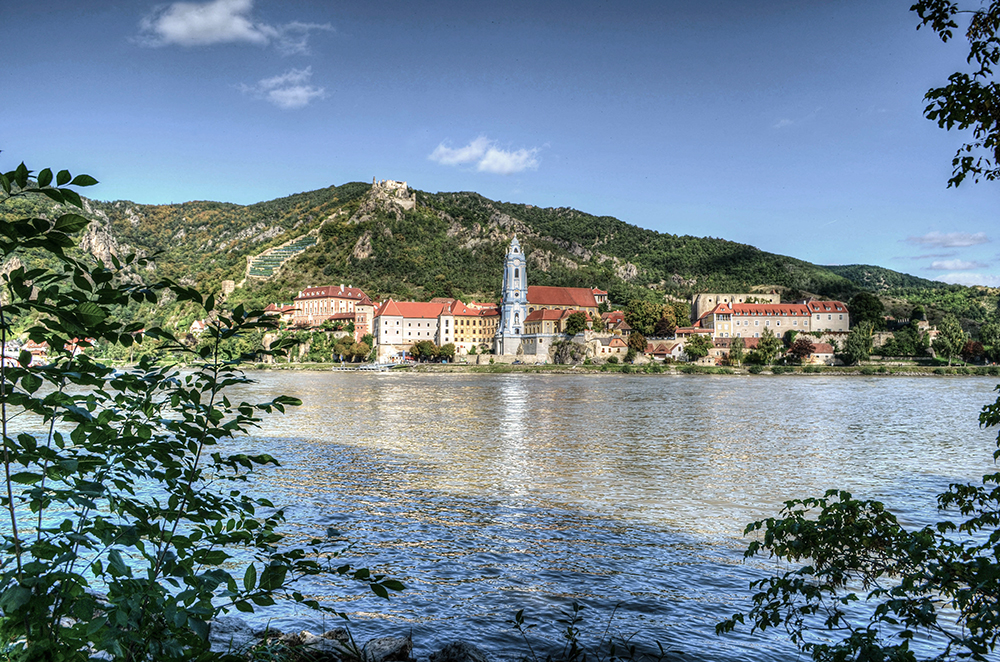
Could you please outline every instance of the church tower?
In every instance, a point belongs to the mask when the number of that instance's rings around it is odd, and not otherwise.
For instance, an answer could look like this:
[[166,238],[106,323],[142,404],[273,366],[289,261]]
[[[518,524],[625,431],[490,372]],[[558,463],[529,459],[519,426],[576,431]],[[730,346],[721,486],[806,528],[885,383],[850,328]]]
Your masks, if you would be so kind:
[[516,236],[512,240],[507,253],[504,264],[500,323],[494,345],[494,353],[510,355],[516,354],[521,341],[525,318],[527,314],[527,283],[526,260]]

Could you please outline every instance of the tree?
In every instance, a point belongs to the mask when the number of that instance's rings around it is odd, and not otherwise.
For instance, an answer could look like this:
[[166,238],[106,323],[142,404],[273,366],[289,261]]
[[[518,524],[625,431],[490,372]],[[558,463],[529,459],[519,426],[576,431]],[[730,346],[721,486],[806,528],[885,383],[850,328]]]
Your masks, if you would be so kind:
[[978,361],[984,355],[984,347],[979,341],[967,340],[961,351],[962,359],[967,363],[972,363]]
[[570,335],[575,335],[587,328],[587,321],[588,321],[586,313],[577,311],[567,317],[565,327],[565,332]]
[[985,354],[990,360],[995,361],[1000,360],[1000,324],[996,321],[989,321],[981,326],[979,330],[979,340],[983,345]]
[[452,343],[448,343],[440,347],[438,354],[441,358],[449,360],[453,360],[456,352],[456,346]]
[[647,348],[647,339],[640,333],[634,330],[629,336],[627,341],[628,347],[640,354],[644,354]]
[[799,332],[795,330],[787,330],[782,337],[783,343],[786,348],[790,348],[794,342]]
[[713,345],[712,339],[705,334],[694,334],[684,343],[684,352],[690,360],[694,361],[708,355],[709,352]]
[[951,366],[954,356],[958,355],[965,343],[966,338],[957,318],[953,315],[946,315],[938,326],[938,334],[933,343],[935,351],[947,357],[949,366]]
[[913,308],[910,313],[910,317],[911,321],[922,321],[926,319],[925,311],[923,306],[916,304]]
[[849,364],[854,365],[866,360],[870,357],[873,341],[872,336],[873,332],[873,328],[870,322],[864,322],[852,328],[844,344],[843,353]]
[[[13,267],[0,277],[0,423],[4,476],[0,507],[5,511],[0,566],[0,633],[5,659],[82,661],[91,659],[148,660],[219,659],[208,652],[208,622],[231,609],[252,612],[284,596],[313,609],[337,613],[294,590],[297,579],[329,572],[354,577],[382,596],[403,585],[344,566],[336,570],[329,541],[316,539],[297,549],[280,533],[285,514],[266,499],[255,498],[242,489],[255,469],[278,463],[267,454],[230,453],[229,439],[238,438],[260,423],[263,416],[300,403],[284,395],[258,404],[229,400],[229,389],[252,383],[238,368],[243,357],[226,354],[246,336],[274,326],[274,320],[240,306],[225,311],[213,297],[165,280],[149,285],[137,279],[150,262],[144,258],[111,259],[109,267],[78,257],[77,239],[90,220],[58,206],[54,221],[38,217],[0,223],[0,264],[31,256],[33,268]],[[115,318],[118,307],[128,303],[160,304],[167,293],[211,319],[202,345],[192,350],[158,327]],[[0,201],[44,196],[62,204],[83,207],[79,194],[69,187],[95,184],[93,178],[41,170],[33,183],[23,163],[16,170],[0,174]],[[184,372],[145,357],[132,370],[117,371],[93,360],[85,350],[95,343],[153,346],[191,362]],[[8,342],[17,331],[52,348],[48,365],[29,367],[30,355],[9,356]],[[11,435],[15,421],[30,417],[38,422]],[[83,353],[66,348],[73,338],[82,338]]]
[[410,352],[414,359],[418,361],[426,361],[431,360],[438,355],[439,348],[430,340],[422,340],[412,344]]
[[803,336],[795,340],[789,350],[789,354],[800,363],[809,358],[815,351],[815,344],[807,337]]
[[954,169],[947,186],[959,186],[966,177],[971,176],[976,183],[982,178],[993,180],[1000,178],[1000,102],[1000,85],[995,81],[993,68],[1000,62],[1000,38],[997,31],[1000,26],[1000,0],[983,1],[979,7],[964,9],[951,0],[920,0],[910,8],[917,13],[921,21],[920,27],[929,25],[943,42],[949,42],[958,26],[956,19],[962,13],[969,18],[965,34],[970,46],[967,61],[972,67],[971,72],[957,72],[949,76],[949,85],[929,90],[924,98],[929,102],[924,111],[925,116],[947,130],[955,128],[961,131],[971,130],[971,138],[958,149],[952,163]]
[[654,335],[661,337],[670,337],[674,335],[677,327],[677,321],[675,313],[672,307],[666,306],[664,308],[662,317],[656,322],[654,329]]
[[871,324],[873,329],[882,331],[885,327],[885,307],[881,300],[870,292],[860,291],[849,302],[850,319],[852,327],[865,323]]
[[[747,558],[764,555],[795,567],[751,583],[753,607],[746,613],[738,613],[715,626],[719,634],[749,623],[752,632],[783,625],[796,645],[816,662],[877,660],[911,662],[919,659],[910,644],[919,638],[929,660],[991,660],[1000,640],[1000,556],[995,548],[1000,537],[1000,473],[984,475],[981,484],[954,484],[938,496],[939,509],[964,518],[956,523],[947,519],[919,529],[900,525],[895,516],[879,501],[854,499],[848,491],[830,490],[823,497],[788,500],[778,517],[749,523],[744,534],[760,532],[743,555]],[[1000,426],[1000,399],[983,407],[978,420],[985,427]],[[994,459],[1000,458],[1000,437],[998,433]]]
[[645,335],[652,335],[657,323],[663,316],[664,304],[637,299],[631,301],[626,308],[624,312],[625,321],[634,329]]
[[729,359],[731,363],[737,366],[741,365],[745,355],[745,340],[741,337],[736,337],[731,340]]
[[758,340],[756,351],[763,364],[768,365],[772,363],[780,351],[783,345],[782,341],[774,335],[770,328],[765,328]]

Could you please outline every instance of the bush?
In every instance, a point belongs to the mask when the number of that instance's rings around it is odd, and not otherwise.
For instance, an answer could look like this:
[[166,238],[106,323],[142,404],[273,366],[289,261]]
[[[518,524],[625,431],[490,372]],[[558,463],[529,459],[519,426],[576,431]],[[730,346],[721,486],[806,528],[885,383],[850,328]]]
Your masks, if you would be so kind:
[[621,366],[620,372],[625,374],[629,374],[633,372],[633,367],[629,364],[625,364]]
[[606,363],[608,364],[617,365],[619,361],[617,357],[616,356],[612,356],[607,359]]
[[875,374],[876,370],[873,366],[867,366],[867,365],[860,368],[860,374],[868,376]]
[[[937,498],[940,511],[946,511],[949,518],[919,529],[910,522],[905,526],[879,501],[855,499],[843,490],[828,490],[823,497],[787,500],[779,516],[748,524],[745,535],[756,534],[744,557],[766,556],[775,571],[751,583],[753,607],[716,625],[717,633],[729,632],[742,624],[750,624],[752,632],[783,625],[796,646],[814,661],[855,660],[892,660],[902,662],[921,660],[992,660],[1000,638],[1000,612],[997,607],[1000,584],[1000,558],[995,547],[1000,536],[1000,473],[991,473],[975,484],[953,484]],[[978,419],[984,427],[1000,426],[1000,398],[983,408]],[[1000,437],[998,433],[993,459],[1000,458]],[[920,641],[921,657],[911,647],[914,641]]]
[[763,370],[763,366],[756,364],[748,366],[748,372],[755,375],[760,374]]
[[[223,454],[218,445],[257,426],[262,416],[300,403],[283,395],[265,403],[230,402],[226,389],[251,383],[239,369],[240,356],[231,350],[239,336],[274,325],[260,312],[218,309],[213,298],[166,281],[148,286],[135,281],[148,262],[143,258],[114,259],[112,269],[89,265],[66,254],[89,221],[73,212],[52,220],[28,219],[0,224],[0,263],[29,253],[38,269],[13,268],[2,278],[6,296],[0,300],[0,348],[19,327],[35,342],[48,342],[53,355],[48,365],[29,368],[30,355],[23,351],[15,367],[3,361],[0,418],[5,432],[28,413],[45,424],[4,438],[5,489],[0,503],[6,510],[0,601],[4,614],[0,637],[16,642],[6,655],[13,660],[86,660],[90,651],[103,658],[145,660],[188,660],[207,654],[208,621],[231,609],[251,612],[285,594],[306,607],[336,613],[293,589],[301,577],[331,572],[356,577],[382,596],[403,585],[345,566],[335,569],[328,559],[338,555],[325,540],[314,540],[305,548],[289,549],[278,529],[285,517],[266,500],[253,498],[240,489],[257,467],[278,463],[266,454]],[[157,301],[164,292],[200,307],[214,319],[199,350],[186,348],[160,329],[114,320],[117,305]],[[131,372],[117,372],[68,347],[69,340],[85,337],[84,347],[100,341],[117,347],[159,342],[164,349],[190,358],[193,364],[186,373],[155,364],[147,355]],[[92,178],[60,172],[53,188],[51,171],[38,172],[36,187],[29,187],[29,172],[23,165],[0,178],[6,198],[43,194],[64,203],[78,204],[80,197],[64,184],[92,184]]]
[[946,370],[943,368],[934,368],[933,373],[937,375],[942,375],[946,374]]

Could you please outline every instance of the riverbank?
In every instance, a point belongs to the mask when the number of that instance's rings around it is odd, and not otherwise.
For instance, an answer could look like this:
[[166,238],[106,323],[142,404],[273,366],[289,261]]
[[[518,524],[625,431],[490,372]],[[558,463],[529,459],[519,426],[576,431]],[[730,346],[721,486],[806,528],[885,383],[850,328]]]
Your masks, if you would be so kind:
[[[656,376],[687,375],[739,375],[762,376],[813,375],[876,376],[983,376],[1000,377],[1000,366],[935,366],[866,364],[857,366],[749,366],[737,367],[650,363],[638,365],[627,364],[577,365],[529,364],[522,365],[502,364],[485,365],[445,364],[427,363],[392,368],[389,373],[406,372],[428,374],[463,373],[472,374],[623,374]],[[306,363],[277,364],[248,364],[244,367],[249,370],[278,371],[329,371],[339,369],[342,364]]]

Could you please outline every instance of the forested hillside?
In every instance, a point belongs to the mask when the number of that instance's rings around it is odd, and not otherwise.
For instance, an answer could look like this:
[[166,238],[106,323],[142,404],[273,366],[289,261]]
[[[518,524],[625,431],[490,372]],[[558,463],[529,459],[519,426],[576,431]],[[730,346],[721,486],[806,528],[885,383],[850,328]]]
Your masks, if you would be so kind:
[[[248,206],[201,201],[172,205],[144,205],[123,201],[86,201],[86,214],[94,220],[80,245],[103,261],[133,252],[156,256],[147,278],[167,277],[217,293],[226,279],[239,285],[228,301],[259,305],[290,300],[305,286],[342,283],[362,288],[373,297],[427,300],[436,296],[495,300],[499,291],[502,259],[511,236],[517,235],[529,260],[530,283],[607,289],[614,304],[622,305],[635,298],[687,297],[698,291],[749,291],[779,288],[787,299],[809,294],[846,300],[859,290],[871,290],[895,305],[889,309],[904,315],[911,302],[976,320],[995,308],[996,294],[981,289],[950,286],[871,266],[824,267],[722,239],[672,235],[643,229],[609,216],[598,217],[568,208],[544,208],[492,201],[472,192],[434,194],[417,191],[412,209],[397,203],[372,184],[348,183]],[[248,258],[306,235],[315,230],[316,243],[289,261],[269,279],[246,278]],[[57,212],[49,202],[19,199],[0,206],[0,219],[33,215],[51,217]],[[184,310],[132,308],[124,313],[177,327],[191,323]]]

